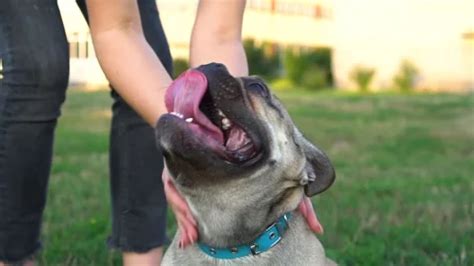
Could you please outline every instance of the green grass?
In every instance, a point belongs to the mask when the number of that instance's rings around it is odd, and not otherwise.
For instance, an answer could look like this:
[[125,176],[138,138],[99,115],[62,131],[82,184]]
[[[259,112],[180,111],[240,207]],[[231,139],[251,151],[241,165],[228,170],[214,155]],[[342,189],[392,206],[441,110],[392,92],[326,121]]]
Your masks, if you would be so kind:
[[[474,265],[474,95],[437,94],[411,95],[389,94],[364,95],[341,93],[280,92],[279,96],[286,104],[293,118],[305,135],[329,154],[337,170],[337,180],[331,189],[314,199],[318,215],[325,228],[325,234],[320,238],[326,248],[328,255],[341,265]],[[110,229],[108,175],[108,127],[110,119],[109,107],[111,102],[107,91],[91,92],[71,90],[58,126],[53,166],[43,230],[44,249],[39,260],[42,265],[113,265],[121,263],[119,253],[108,251],[104,243]],[[173,234],[175,227],[170,214],[169,235]]]

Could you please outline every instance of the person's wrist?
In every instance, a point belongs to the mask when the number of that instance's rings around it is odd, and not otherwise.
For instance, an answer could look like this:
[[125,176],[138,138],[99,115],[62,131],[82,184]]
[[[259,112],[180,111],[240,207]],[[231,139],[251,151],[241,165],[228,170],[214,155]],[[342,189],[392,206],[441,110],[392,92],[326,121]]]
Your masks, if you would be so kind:
[[159,94],[162,95],[162,102],[158,105],[158,109],[156,117],[155,117],[153,126],[156,130],[159,121],[162,116],[163,115],[168,113],[168,109],[167,111],[165,100],[166,92],[171,85],[173,80],[170,81],[170,82],[165,85],[161,86],[158,87]]

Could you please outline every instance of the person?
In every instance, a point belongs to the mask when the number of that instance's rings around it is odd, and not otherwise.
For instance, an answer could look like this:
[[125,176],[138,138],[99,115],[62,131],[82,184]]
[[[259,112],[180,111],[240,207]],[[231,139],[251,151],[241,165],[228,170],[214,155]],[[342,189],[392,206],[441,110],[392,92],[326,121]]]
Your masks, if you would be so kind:
[[[112,205],[112,233],[109,239],[109,245],[122,251],[124,265],[159,265],[165,240],[166,196],[177,218],[179,229],[184,231],[183,247],[197,240],[196,224],[186,203],[173,186],[169,176],[163,169],[162,158],[154,143],[153,127],[160,116],[165,113],[164,96],[165,90],[172,82],[171,73],[172,61],[155,2],[150,0],[76,0],[90,24],[91,33],[97,57],[111,85],[113,102],[110,141],[110,174]],[[0,79],[0,266],[7,263],[34,264],[34,255],[40,247],[39,236],[50,168],[55,127],[65,95],[68,79],[68,46],[56,0],[1,0],[0,5],[0,58],[4,64]],[[191,67],[215,61],[226,65],[231,74],[238,76],[248,75],[247,62],[241,40],[242,23],[245,1],[239,0],[218,1],[200,0],[191,37],[190,58]],[[305,215],[311,230],[321,232],[322,228],[315,217],[310,200],[306,197],[300,205],[300,211]],[[163,171],[163,185],[159,177]]]

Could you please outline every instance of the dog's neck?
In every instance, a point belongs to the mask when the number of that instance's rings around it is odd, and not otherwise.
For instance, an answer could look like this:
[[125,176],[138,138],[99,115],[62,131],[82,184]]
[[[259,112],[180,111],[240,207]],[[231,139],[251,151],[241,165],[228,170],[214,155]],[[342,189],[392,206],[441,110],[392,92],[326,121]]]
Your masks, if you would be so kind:
[[[199,237],[199,241],[210,246],[222,248],[231,247],[249,243],[256,239],[268,226],[272,224],[285,213],[295,209],[301,198],[299,191],[293,191],[289,194],[284,195],[285,200],[275,199],[271,201],[249,202],[240,208],[235,210],[229,202],[214,202],[212,205],[208,204],[193,204],[193,200],[187,200],[198,223]],[[242,201],[247,200],[243,196]]]
[[193,208],[198,224],[199,232],[199,241],[213,247],[226,247],[235,246],[248,243],[255,239],[269,224],[273,223],[275,219],[268,217],[269,210],[255,208],[250,210],[240,211],[228,211],[218,208],[211,212],[203,213]]

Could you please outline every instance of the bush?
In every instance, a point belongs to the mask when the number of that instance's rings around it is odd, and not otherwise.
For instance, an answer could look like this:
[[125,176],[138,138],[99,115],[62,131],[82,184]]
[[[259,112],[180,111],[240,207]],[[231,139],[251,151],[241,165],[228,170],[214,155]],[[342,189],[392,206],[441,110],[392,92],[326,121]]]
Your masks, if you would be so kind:
[[271,84],[271,89],[278,90],[287,90],[294,89],[296,85],[290,80],[286,78],[277,78],[279,79],[275,79]]
[[303,75],[302,75],[300,84],[306,88],[311,89],[319,89],[326,88],[329,86],[328,79],[328,75],[327,71],[317,66],[311,66],[308,68],[304,70],[306,71],[303,71]]
[[357,66],[353,68],[353,69],[350,73],[349,77],[353,82],[357,84],[358,88],[361,92],[367,92],[369,89],[370,84],[375,74],[375,70],[374,69],[362,66]]
[[247,58],[249,67],[249,73],[253,75],[257,75],[261,76],[266,79],[271,79],[275,78],[278,74],[280,68],[279,55],[279,48],[275,45],[268,43],[262,43],[261,45],[257,45],[253,39],[246,39],[243,43]]
[[416,66],[411,62],[407,60],[403,60],[399,68],[399,72],[394,76],[393,80],[395,87],[401,91],[406,92],[414,89],[416,80],[418,76],[419,72]]
[[190,67],[188,61],[184,59],[179,59],[179,58],[173,60],[173,78],[177,78],[179,75],[185,71]]
[[289,49],[285,52],[284,61],[284,65],[287,77],[296,84],[309,87],[315,89],[320,89],[328,86],[332,84],[331,63],[331,53],[329,48],[317,48],[315,49],[308,49],[302,50]]

